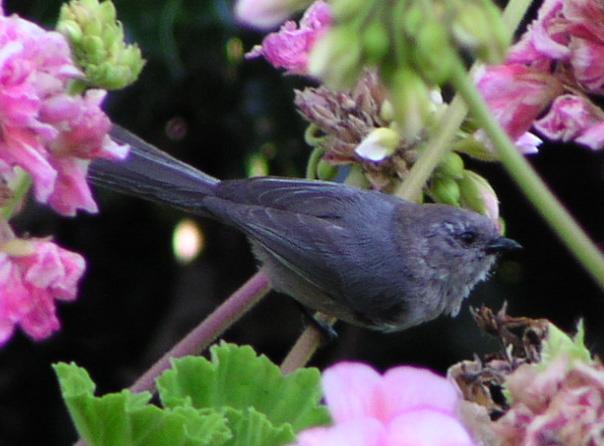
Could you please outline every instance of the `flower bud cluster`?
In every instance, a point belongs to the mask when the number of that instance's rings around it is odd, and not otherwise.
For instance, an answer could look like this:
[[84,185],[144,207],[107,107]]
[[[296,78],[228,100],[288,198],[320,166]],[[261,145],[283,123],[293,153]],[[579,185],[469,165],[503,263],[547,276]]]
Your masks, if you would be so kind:
[[116,21],[116,12],[113,3],[108,0],[102,0],[100,4],[98,0],[74,0],[62,6],[57,26],[57,30],[68,38],[76,61],[85,73],[87,84],[94,87],[110,90],[124,88],[137,79],[144,65],[140,50],[136,45],[125,45],[124,40],[124,33],[120,22]]

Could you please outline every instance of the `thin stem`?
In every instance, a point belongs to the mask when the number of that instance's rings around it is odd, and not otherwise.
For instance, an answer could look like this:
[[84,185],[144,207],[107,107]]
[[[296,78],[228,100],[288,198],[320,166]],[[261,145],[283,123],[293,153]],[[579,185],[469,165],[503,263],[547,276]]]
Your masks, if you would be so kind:
[[12,196],[2,208],[0,208],[0,217],[6,220],[10,220],[14,213],[17,207],[25,195],[29,190],[32,184],[32,180],[29,174],[24,171],[19,171],[17,174],[18,176],[16,184],[14,188]]
[[316,147],[312,150],[307,163],[305,179],[316,179],[317,175],[317,167],[322,155],[324,154],[324,150]]
[[436,167],[451,148],[451,142],[459,128],[465,117],[467,110],[466,106],[460,98],[456,96],[450,105],[446,113],[442,118],[431,138],[426,144],[426,148],[413,166],[404,182],[399,185],[394,192],[395,195],[410,201],[418,201],[422,191],[423,187]]
[[270,291],[271,286],[268,277],[261,269],[226,300],[211,314],[196,327],[184,338],[169,351],[136,381],[129,389],[134,392],[139,392],[153,389],[155,380],[162,372],[169,368],[171,359],[198,353],[206,348],[218,337],[238,320]]
[[603,290],[604,288],[604,256],[588,237],[565,208],[560,203],[529,163],[517,150],[497,121],[492,116],[486,104],[465,69],[462,62],[458,60],[455,66],[452,84],[463,98],[480,127],[485,131],[497,151],[503,165],[523,192],[567,247],[590,274]]
[[[281,368],[282,373],[289,374],[297,369],[306,365],[320,346],[322,341],[322,334],[314,325],[309,325],[300,336],[282,363]],[[317,312],[314,317],[318,320],[327,324],[333,325],[337,319]]]

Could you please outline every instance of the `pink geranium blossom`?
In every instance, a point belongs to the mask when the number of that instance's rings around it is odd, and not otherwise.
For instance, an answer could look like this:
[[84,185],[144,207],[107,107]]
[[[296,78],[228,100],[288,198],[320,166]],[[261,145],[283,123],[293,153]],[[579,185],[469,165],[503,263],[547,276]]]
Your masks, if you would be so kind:
[[[510,51],[506,64],[487,68],[486,73],[479,81],[478,87],[496,117],[512,139],[519,145],[518,138],[533,125],[547,138],[578,142],[594,149],[601,149],[604,145],[604,122],[601,112],[586,98],[590,95],[604,93],[604,5],[598,0],[546,0],[539,10],[537,19],[530,24],[527,31]],[[546,116],[536,121],[550,106]],[[538,88],[539,80],[543,81],[542,88]],[[527,84],[527,72],[530,80]]]
[[330,7],[325,1],[319,0],[310,6],[300,21],[299,27],[294,21],[287,21],[278,32],[271,33],[265,37],[261,45],[256,46],[245,57],[251,58],[262,56],[276,68],[285,68],[288,73],[305,75],[308,71],[308,58],[315,41],[328,30],[332,20]]
[[516,141],[529,130],[533,122],[561,90],[561,84],[552,76],[521,64],[507,64],[487,68],[478,74],[477,86],[491,109],[494,116],[506,131],[512,140]]
[[598,149],[604,146],[604,113],[589,101],[583,98],[573,95],[565,95],[557,97],[549,111],[544,117],[535,122],[535,128],[546,137],[553,140],[570,141],[576,141],[594,149]]
[[13,334],[16,326],[20,326],[25,333],[35,340],[45,339],[61,327],[56,315],[56,307],[55,300],[69,301],[75,299],[77,291],[77,285],[86,265],[82,256],[64,249],[45,239],[13,239],[0,245],[0,345],[4,344]]
[[367,365],[344,362],[325,370],[323,380],[325,398],[335,424],[330,427],[313,428],[303,432],[298,437],[297,446],[467,446],[474,444],[456,416],[458,397],[457,391],[449,381],[427,370],[411,367],[396,367],[381,375]]
[[[101,157],[113,159],[124,158],[128,149],[117,145],[107,136],[111,123],[99,106],[106,92],[98,90],[87,91],[84,96],[70,95],[68,91],[70,82],[83,76],[72,61],[68,44],[62,34],[46,31],[32,23],[15,16],[2,16],[0,20],[0,160],[6,176],[6,166],[22,168],[32,176],[34,195],[39,202],[50,204],[55,210],[64,215],[73,215],[78,208],[93,212],[97,210],[85,180],[86,166],[93,158]],[[72,168],[65,169],[66,164]]]

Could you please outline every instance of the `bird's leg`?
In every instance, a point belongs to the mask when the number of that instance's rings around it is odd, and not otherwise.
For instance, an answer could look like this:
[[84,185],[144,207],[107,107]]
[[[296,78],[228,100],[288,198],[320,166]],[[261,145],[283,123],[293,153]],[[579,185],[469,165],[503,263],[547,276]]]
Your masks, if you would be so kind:
[[304,316],[304,318],[320,332],[323,338],[323,345],[327,345],[334,341],[338,336],[338,334],[331,324],[329,324],[316,318],[312,311],[307,307],[295,300],[294,301]]

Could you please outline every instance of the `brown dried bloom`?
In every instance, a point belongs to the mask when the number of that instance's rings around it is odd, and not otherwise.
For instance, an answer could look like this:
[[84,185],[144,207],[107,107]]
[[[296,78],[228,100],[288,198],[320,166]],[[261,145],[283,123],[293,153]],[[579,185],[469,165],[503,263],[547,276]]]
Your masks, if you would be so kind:
[[449,368],[449,377],[458,385],[465,399],[461,412],[466,425],[472,432],[477,444],[488,446],[550,446],[554,445],[575,446],[595,446],[604,444],[604,367],[590,359],[589,355],[582,342],[582,332],[573,341],[545,319],[514,318],[507,315],[504,308],[496,314],[485,307],[472,312],[478,324],[485,332],[497,336],[503,347],[502,351],[483,360],[465,361]]
[[367,71],[352,90],[344,92],[331,90],[323,86],[303,89],[295,92],[295,104],[303,117],[318,128],[322,134],[318,144],[325,152],[323,159],[334,165],[357,164],[361,166],[367,178],[376,189],[386,189],[394,178],[404,179],[407,173],[417,157],[417,140],[412,142],[401,140],[392,154],[378,161],[373,161],[356,154],[355,149],[374,129],[391,127],[393,122],[391,108],[386,98],[386,92],[374,71]]

